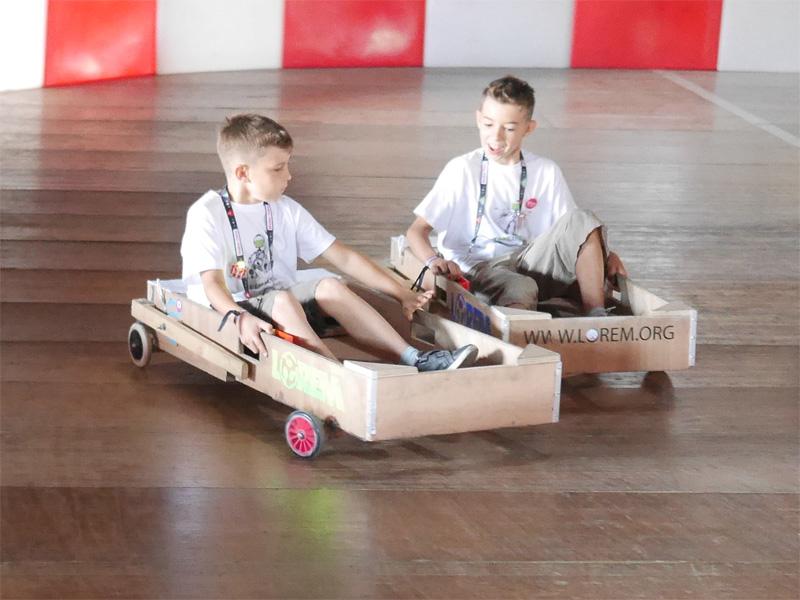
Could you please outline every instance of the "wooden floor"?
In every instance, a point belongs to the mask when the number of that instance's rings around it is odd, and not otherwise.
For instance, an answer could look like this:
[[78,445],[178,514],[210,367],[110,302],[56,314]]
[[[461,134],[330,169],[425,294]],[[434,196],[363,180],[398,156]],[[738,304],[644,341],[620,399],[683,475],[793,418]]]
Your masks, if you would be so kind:
[[342,240],[379,261],[388,258],[389,236],[405,231],[415,207],[448,159],[478,146],[474,114],[483,85],[506,72],[494,70],[387,69],[383,70],[289,70],[166,76],[0,94],[2,224],[2,389],[0,595],[4,598],[336,598],[444,598],[448,599],[609,598],[798,599],[798,425],[799,96],[797,75],[690,72],[519,70],[536,87],[538,127],[526,147],[559,162],[579,204],[593,209],[608,223],[612,242],[634,279],[666,299],[685,301],[699,311],[697,365],[685,372],[576,377],[564,380],[560,422],[553,425],[369,444],[343,434],[313,463],[293,459],[282,437],[287,407],[236,383],[227,385],[163,354],[141,371],[127,357],[130,299],[144,296],[146,279],[179,277],[179,245],[186,209],[198,195],[223,183],[214,148],[215,123],[237,111],[261,111],[284,123],[296,139],[290,193]]

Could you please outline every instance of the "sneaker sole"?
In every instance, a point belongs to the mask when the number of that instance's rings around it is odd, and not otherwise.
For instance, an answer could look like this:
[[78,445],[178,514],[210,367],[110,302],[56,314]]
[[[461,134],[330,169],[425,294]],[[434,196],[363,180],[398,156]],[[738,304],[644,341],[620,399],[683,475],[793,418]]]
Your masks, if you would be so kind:
[[452,364],[448,366],[446,370],[455,370],[462,367],[470,367],[476,361],[479,352],[477,346],[471,345],[457,357]]

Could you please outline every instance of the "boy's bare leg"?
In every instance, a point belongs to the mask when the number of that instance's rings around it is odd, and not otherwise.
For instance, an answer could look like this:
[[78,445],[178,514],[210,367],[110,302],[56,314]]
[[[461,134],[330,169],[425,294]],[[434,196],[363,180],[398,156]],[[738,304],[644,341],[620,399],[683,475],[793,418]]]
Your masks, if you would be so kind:
[[376,349],[386,351],[398,358],[409,345],[375,309],[348,288],[344,282],[334,278],[326,278],[321,280],[317,287],[315,297],[321,309],[327,314],[336,319],[343,328],[358,341]]
[[288,292],[276,294],[272,311],[271,318],[280,329],[301,339],[306,347],[324,356],[338,361],[337,357],[329,350],[309,324],[302,306],[297,299]]
[[603,245],[599,229],[594,229],[587,237],[585,242],[581,245],[578,254],[575,271],[581,295],[583,309],[587,314],[592,308],[604,307],[605,303],[604,286],[605,281]]

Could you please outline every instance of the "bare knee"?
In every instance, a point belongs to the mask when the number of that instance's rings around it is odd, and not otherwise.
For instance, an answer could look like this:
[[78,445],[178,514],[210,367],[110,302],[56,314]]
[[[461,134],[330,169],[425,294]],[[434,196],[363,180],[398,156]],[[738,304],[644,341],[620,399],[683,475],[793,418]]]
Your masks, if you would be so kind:
[[326,277],[319,281],[315,291],[315,298],[318,303],[333,300],[333,301],[340,300],[352,294],[351,290],[348,287],[341,279],[333,277]]
[[284,321],[289,318],[296,317],[304,313],[302,306],[298,300],[289,292],[284,290],[275,294],[272,311],[272,318],[278,322]]

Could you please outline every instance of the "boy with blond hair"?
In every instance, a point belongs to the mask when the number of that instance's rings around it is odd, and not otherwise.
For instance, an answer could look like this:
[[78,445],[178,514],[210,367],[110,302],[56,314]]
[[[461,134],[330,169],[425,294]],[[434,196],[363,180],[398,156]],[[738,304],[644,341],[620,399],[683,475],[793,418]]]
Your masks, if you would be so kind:
[[337,359],[318,335],[326,317],[334,318],[353,338],[404,364],[416,366],[420,371],[452,369],[473,364],[478,350],[471,344],[453,352],[441,350],[421,352],[410,346],[378,312],[334,276],[302,282],[297,273],[298,256],[308,263],[321,256],[347,275],[400,301],[408,318],[431,299],[431,293],[418,293],[405,289],[368,258],[336,240],[298,203],[284,194],[291,177],[288,166],[294,142],[286,129],[267,117],[250,114],[228,117],[218,132],[217,149],[228,183],[219,191],[208,191],[189,208],[182,244],[183,278],[187,285],[189,298],[216,309],[223,317],[222,324],[231,316],[238,329],[241,342],[254,353],[267,353],[261,333],[273,334],[274,326],[299,339],[301,344],[329,358]]
[[[524,81],[511,75],[492,82],[484,91],[482,105],[476,112],[481,148],[451,160],[444,168],[433,188],[414,211],[417,217],[406,233],[410,249],[435,273],[453,277],[466,276],[473,292],[485,301],[499,306],[535,310],[541,301],[578,293],[584,313],[591,316],[605,316],[605,280],[627,273],[618,255],[607,250],[604,225],[591,211],[578,209],[559,168],[553,161],[522,150],[522,142],[537,126],[533,118],[534,90]],[[438,253],[430,244],[430,234],[435,230],[438,236]]]

